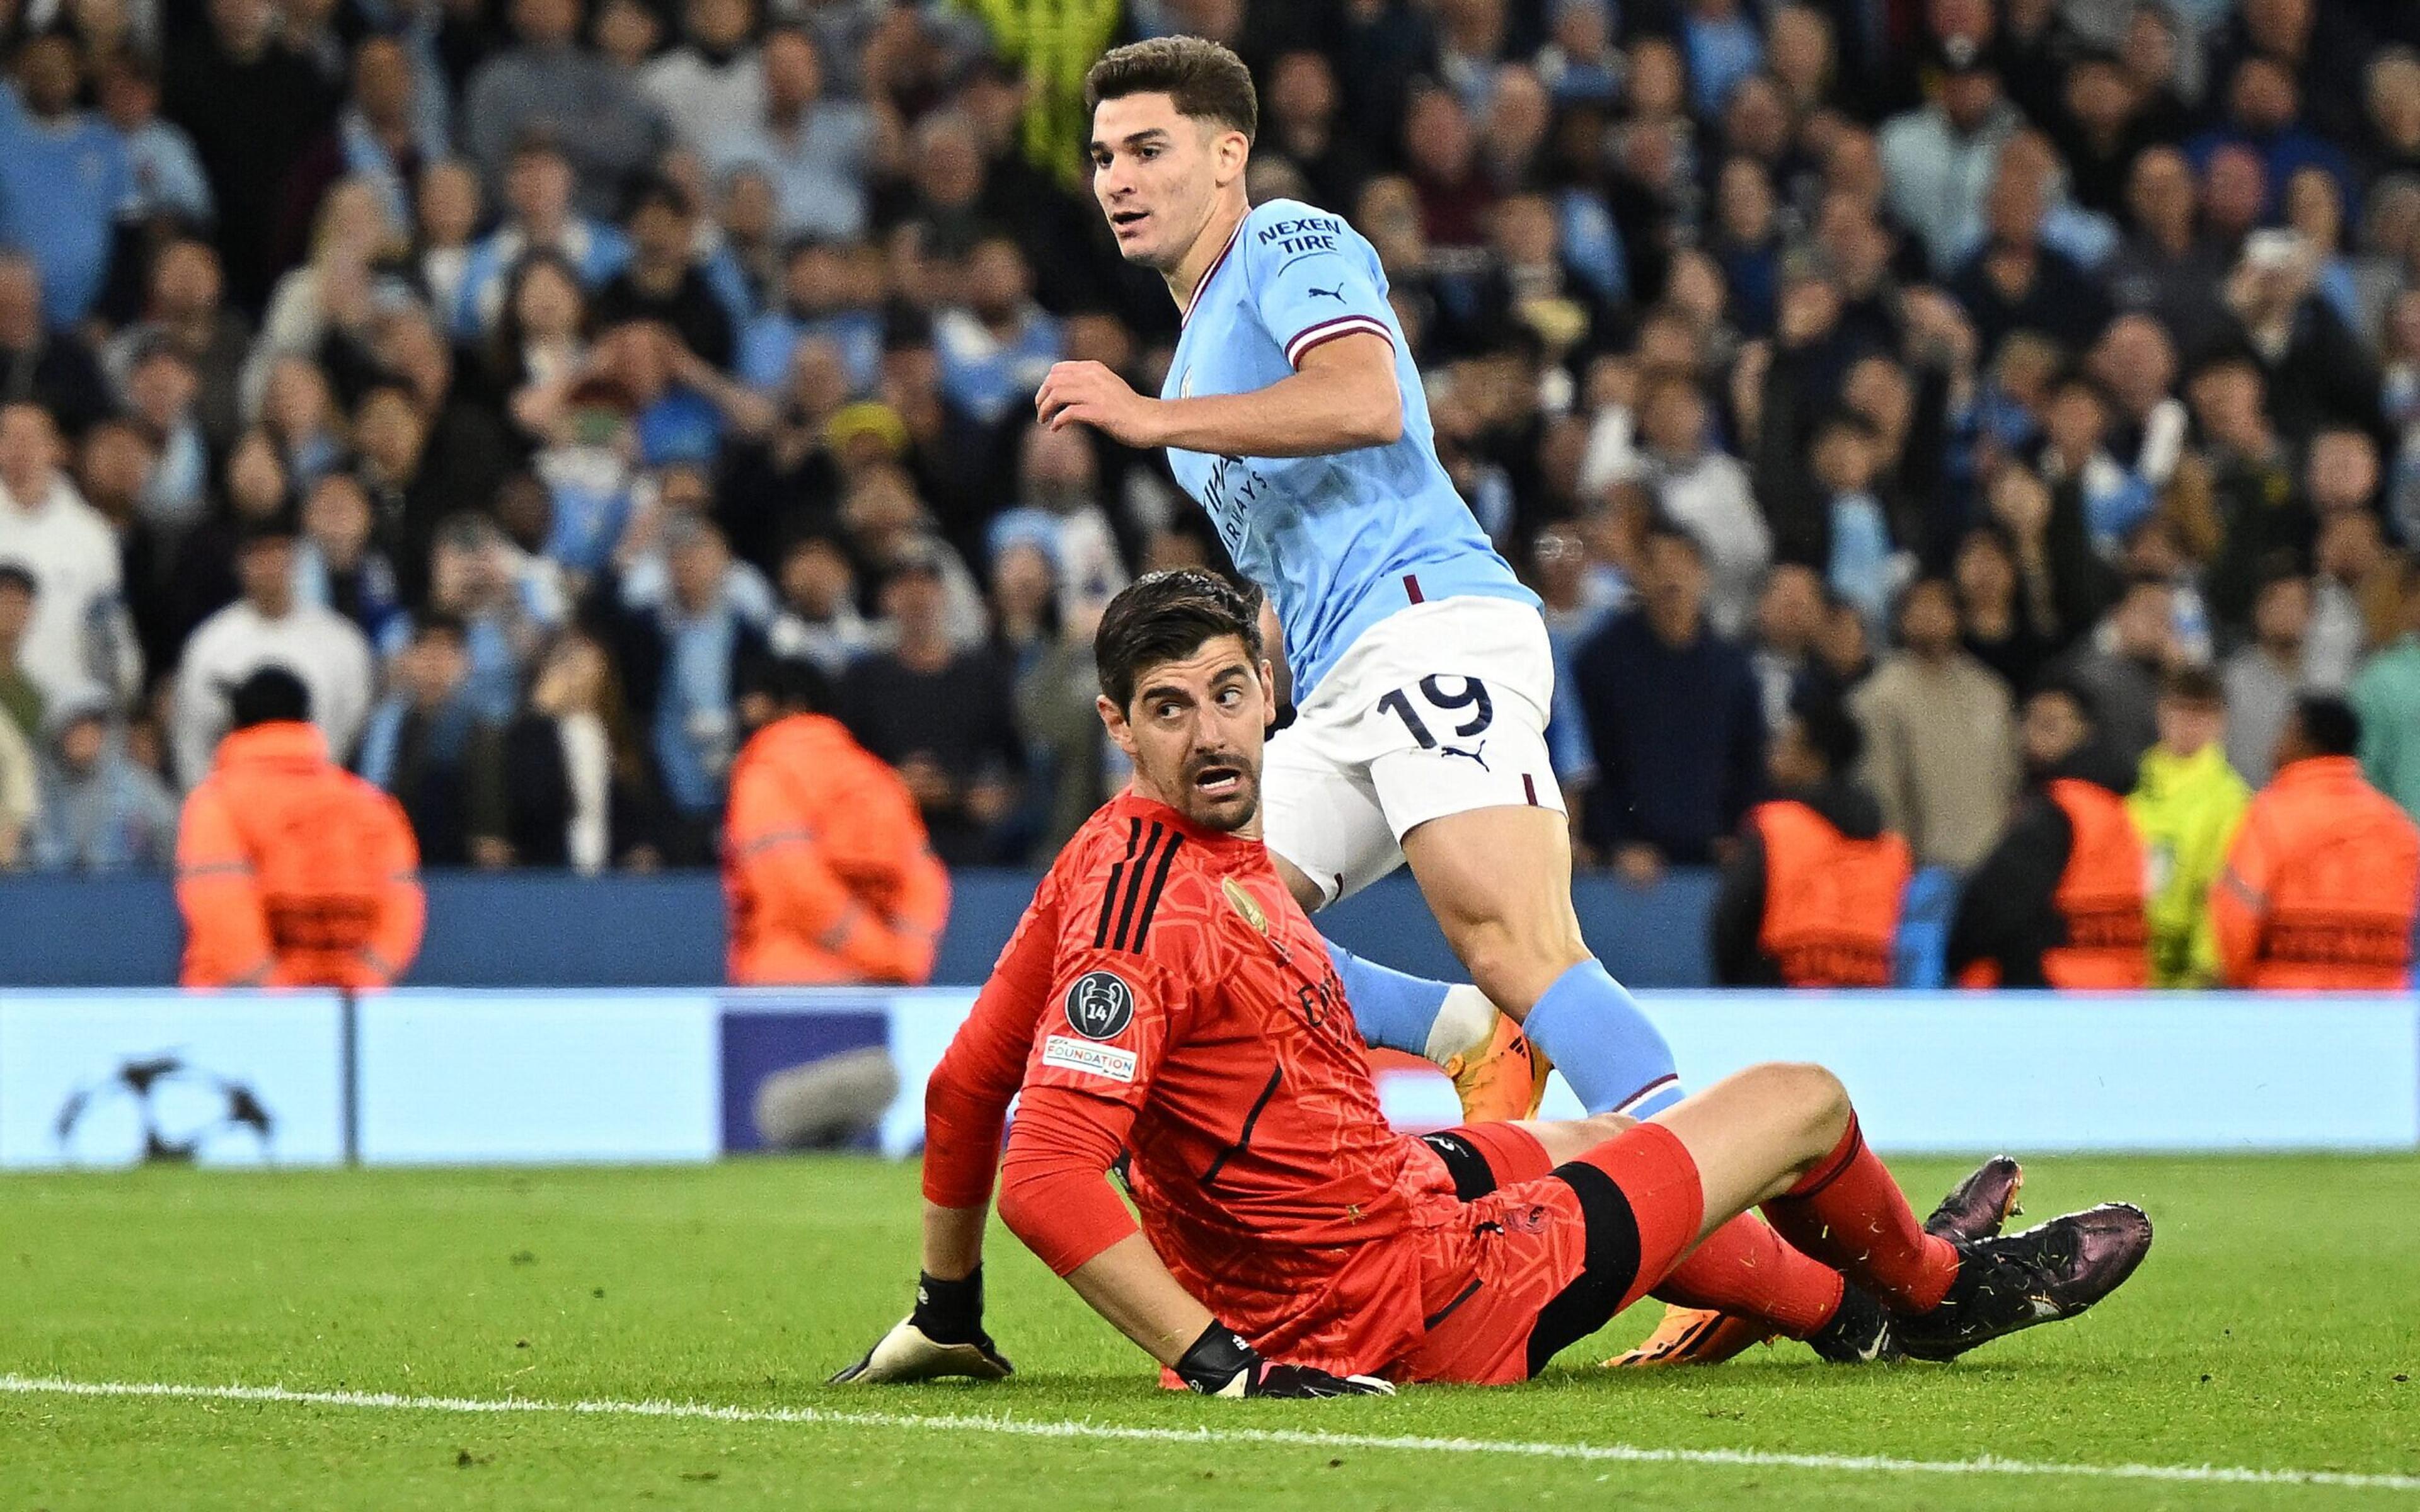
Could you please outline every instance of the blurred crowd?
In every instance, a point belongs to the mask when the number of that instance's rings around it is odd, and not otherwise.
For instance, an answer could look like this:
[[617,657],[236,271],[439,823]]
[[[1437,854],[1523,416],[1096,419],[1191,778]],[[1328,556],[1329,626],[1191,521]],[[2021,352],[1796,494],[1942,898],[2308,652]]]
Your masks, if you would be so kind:
[[295,671],[338,759],[397,797],[429,865],[627,867],[711,863],[752,662],[815,663],[857,741],[900,772],[949,864],[1038,861],[1121,779],[1093,712],[1093,624],[1134,573],[1222,557],[1159,457],[1033,424],[1030,395],[1054,360],[1097,359],[1156,393],[1176,330],[1164,287],[1118,260],[1083,184],[1053,30],[1214,36],[1247,57],[1263,90],[1249,191],[1339,209],[1380,250],[1449,467],[1480,521],[1545,598],[1560,660],[1556,751],[1584,856],[1637,879],[1721,858],[1764,785],[1767,733],[1810,687],[1841,697],[1864,731],[1864,779],[1920,864],[1971,868],[2003,833],[2025,774],[2015,711],[2046,683],[2086,694],[2105,753],[2130,767],[2152,747],[2163,680],[2207,667],[2224,694],[2226,759],[2257,787],[2300,694],[2344,692],[2372,781],[2420,811],[2420,5],[2377,0],[1143,0],[1086,7],[1010,0],[0,0],[0,865],[82,872],[168,864],[180,794],[209,773],[234,687],[265,663]]

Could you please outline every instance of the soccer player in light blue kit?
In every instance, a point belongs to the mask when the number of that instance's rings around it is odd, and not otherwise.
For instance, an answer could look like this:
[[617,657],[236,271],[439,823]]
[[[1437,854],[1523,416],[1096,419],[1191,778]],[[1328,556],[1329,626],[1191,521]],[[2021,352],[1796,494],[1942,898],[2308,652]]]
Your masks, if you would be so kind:
[[[1421,385],[1373,247],[1340,217],[1292,200],[1248,207],[1244,179],[1257,116],[1252,81],[1232,52],[1201,39],[1169,37],[1110,51],[1087,76],[1094,189],[1125,258],[1161,272],[1183,315],[1183,331],[1160,398],[1143,397],[1101,363],[1059,363],[1037,393],[1037,415],[1053,428],[1087,424],[1130,446],[1166,446],[1176,478],[1207,511],[1236,566],[1267,592],[1280,623],[1299,712],[1269,748],[1264,783],[1265,840],[1295,898],[1312,911],[1407,863],[1475,987],[1560,1067],[1590,1112],[1652,1113],[1681,1095],[1668,1047],[1585,944],[1571,901],[1567,818],[1544,742],[1555,675],[1539,603],[1488,542],[1438,460]],[[1467,1111],[1518,1119],[1536,1107],[1532,1057],[1473,993],[1402,975],[1336,951],[1350,1002],[1372,1042],[1498,1074],[1458,1077]]]

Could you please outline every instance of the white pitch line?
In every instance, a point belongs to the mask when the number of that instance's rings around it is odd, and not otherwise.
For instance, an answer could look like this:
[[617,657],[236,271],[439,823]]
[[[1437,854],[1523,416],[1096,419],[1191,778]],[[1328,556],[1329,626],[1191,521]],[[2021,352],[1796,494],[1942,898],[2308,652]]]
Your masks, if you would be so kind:
[[1983,1458],[1953,1460],[1472,1439],[1234,1427],[1175,1428],[962,1414],[923,1414],[796,1408],[759,1409],[663,1400],[553,1402],[523,1398],[474,1398],[249,1386],[76,1381],[0,1374],[0,1394],[247,1402],[464,1414],[551,1414],[903,1429],[1199,1445],[1245,1444],[1462,1455],[1503,1455],[1550,1459],[1737,1468],[1774,1468],[1852,1473],[2040,1476],[2117,1480],[2420,1491],[2420,1475],[2206,1465],[2096,1464]]

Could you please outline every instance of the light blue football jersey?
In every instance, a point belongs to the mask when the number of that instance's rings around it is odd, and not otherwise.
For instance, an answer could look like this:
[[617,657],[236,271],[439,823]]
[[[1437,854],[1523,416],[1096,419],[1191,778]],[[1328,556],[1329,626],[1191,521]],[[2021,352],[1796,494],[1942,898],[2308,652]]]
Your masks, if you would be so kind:
[[1403,433],[1393,444],[1302,458],[1242,457],[1168,450],[1176,480],[1205,508],[1238,569],[1267,592],[1280,619],[1298,701],[1370,625],[1412,604],[1466,594],[1537,602],[1481,531],[1438,459],[1420,378],[1388,300],[1385,275],[1374,249],[1342,218],[1293,200],[1272,200],[1250,210],[1196,290],[1160,396],[1170,399],[1259,391],[1293,375],[1302,355],[1327,339],[1357,332],[1379,333],[1391,343],[1403,407]]

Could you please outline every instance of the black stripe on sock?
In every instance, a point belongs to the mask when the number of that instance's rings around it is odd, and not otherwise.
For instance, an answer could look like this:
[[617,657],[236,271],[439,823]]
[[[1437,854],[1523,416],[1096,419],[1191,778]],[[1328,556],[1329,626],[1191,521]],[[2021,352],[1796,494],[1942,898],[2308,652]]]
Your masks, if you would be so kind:
[[1861,1126],[1852,1114],[1852,1122],[1836,1157],[1798,1187],[1784,1195],[1783,1200],[1802,1200],[1813,1197],[1827,1188],[1843,1175],[1865,1148]]

